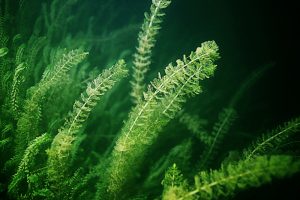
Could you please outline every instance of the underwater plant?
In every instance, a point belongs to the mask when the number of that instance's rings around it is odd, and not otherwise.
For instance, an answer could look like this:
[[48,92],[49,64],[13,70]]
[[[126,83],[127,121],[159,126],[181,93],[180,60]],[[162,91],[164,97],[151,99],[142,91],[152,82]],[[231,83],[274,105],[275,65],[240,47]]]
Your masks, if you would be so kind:
[[[166,65],[154,60],[159,33],[167,10],[172,4],[172,0],[152,0],[149,11],[145,13],[143,23],[113,27],[115,14],[108,19],[106,12],[123,13],[121,0],[116,7],[112,0],[102,1],[97,7],[89,1],[77,0],[30,1],[16,0],[5,0],[0,2],[0,156],[0,199],[160,199],[169,200],[210,199],[234,198],[239,192],[262,186],[272,182],[298,176],[300,169],[299,148],[297,144],[300,128],[300,117],[294,116],[273,130],[255,137],[248,138],[246,145],[242,147],[238,146],[228,149],[224,141],[231,136],[239,117],[239,103],[248,91],[272,66],[266,65],[253,72],[239,87],[236,92],[218,114],[217,120],[213,122],[214,117],[205,117],[197,112],[200,105],[196,98],[207,84],[207,80],[214,76],[220,58],[219,47],[214,40],[204,41],[191,52]],[[138,33],[136,50],[130,49]],[[107,33],[108,28],[113,28],[113,32]],[[100,22],[102,31],[97,30]],[[114,49],[120,47],[119,53]]]

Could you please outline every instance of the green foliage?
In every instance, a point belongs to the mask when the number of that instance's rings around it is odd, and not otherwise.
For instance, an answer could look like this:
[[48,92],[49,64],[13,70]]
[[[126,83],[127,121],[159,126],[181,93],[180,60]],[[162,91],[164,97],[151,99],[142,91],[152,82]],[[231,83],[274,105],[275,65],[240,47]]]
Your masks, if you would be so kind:
[[204,138],[203,142],[207,144],[205,147],[201,157],[201,160],[199,166],[200,169],[204,169],[207,168],[207,164],[209,167],[209,164],[215,157],[218,151],[218,149],[223,139],[228,132],[230,127],[232,124],[236,116],[235,110],[232,108],[226,108],[219,114],[218,119],[219,117],[218,121],[214,124],[213,129],[211,135],[204,137]]
[[[134,17],[130,18],[132,25],[123,25],[119,17],[132,10],[127,1],[116,1],[110,0],[92,5],[90,1],[68,0],[38,1],[6,0],[0,3],[0,199],[45,199],[49,200],[64,199],[156,199],[172,200],[185,199],[221,199],[233,196],[238,191],[268,183],[274,179],[288,177],[300,171],[300,162],[296,155],[300,147],[290,148],[281,146],[292,143],[297,143],[299,128],[299,117],[292,120],[275,130],[262,136],[241,155],[238,147],[222,142],[233,137],[244,137],[243,130],[232,129],[231,125],[235,119],[238,103],[251,85],[268,69],[270,64],[253,73],[239,88],[227,106],[220,112],[216,122],[211,121],[214,109],[224,105],[216,105],[211,97],[213,108],[198,100],[194,96],[202,92],[202,85],[208,84],[207,79],[214,75],[219,54],[219,48],[214,41],[203,42],[196,50],[175,63],[171,63],[146,87],[146,80],[152,79],[153,75],[145,76],[151,65],[155,73],[163,66],[156,60],[154,49],[165,11],[172,0],[152,0],[149,13],[145,13],[145,18],[138,35],[138,44],[135,51],[130,47],[136,39],[133,33],[138,30],[139,24]],[[130,80],[125,79],[129,71],[124,62],[134,63]],[[158,48],[157,56],[161,59],[173,52],[162,54],[163,49]],[[235,148],[226,159],[222,161],[224,153]],[[93,67],[98,65],[111,67]],[[207,129],[211,124],[212,130]]]
[[[115,148],[116,150],[121,152],[126,151],[133,145],[140,142],[130,140],[129,135],[133,135],[132,138],[141,138],[144,143],[151,143],[151,138],[147,139],[147,137],[151,137],[151,134],[155,134],[155,132],[148,128],[159,130],[161,128],[157,126],[153,126],[154,121],[148,120],[152,117],[151,115],[160,115],[165,116],[166,120],[173,118],[180,109],[181,104],[184,102],[186,97],[195,94],[200,93],[201,89],[198,81],[209,77],[213,74],[215,67],[213,63],[218,57],[218,48],[215,43],[216,42],[211,41],[202,44],[201,48],[197,48],[196,52],[192,52],[188,58],[184,56],[183,61],[177,60],[177,64],[174,68],[172,64],[168,65],[165,70],[165,76],[161,77],[160,73],[157,78],[152,81],[150,86],[148,92],[144,94],[145,98],[145,101],[135,107],[130,114],[129,120],[127,121]],[[156,123],[160,123],[159,117]],[[136,129],[136,127],[142,129],[140,130]]]
[[[42,72],[44,68],[45,67],[35,67],[38,65],[37,62],[36,57],[40,55],[39,54],[43,48],[46,44],[46,38],[44,37],[38,37],[32,36],[28,42],[26,52],[26,56],[24,56],[26,61],[25,61],[29,68],[27,72],[27,73],[31,74],[31,72],[34,76],[38,76],[35,74],[41,70]],[[40,77],[33,77],[37,80],[34,81],[38,82]],[[60,59],[62,58],[57,58]],[[62,56],[63,58],[63,55]],[[51,61],[52,63],[52,60]]]
[[175,163],[174,163],[172,167],[171,167],[166,171],[165,176],[162,182],[162,184],[164,188],[163,197],[162,199],[165,200],[174,200],[183,195],[188,191],[188,185],[186,181],[187,180],[184,180],[183,176],[180,171],[177,167]]
[[36,138],[29,145],[26,149],[23,157],[18,167],[17,171],[14,175],[11,182],[8,187],[8,191],[11,195],[15,196],[19,195],[20,191],[17,191],[22,188],[21,183],[24,179],[25,179],[28,185],[33,177],[32,175],[33,171],[33,170],[38,161],[37,161],[36,157],[40,152],[42,145],[50,141],[49,134],[46,133]]
[[161,156],[159,160],[152,165],[150,171],[149,169],[149,174],[147,178],[145,179],[144,183],[144,187],[149,188],[156,186],[157,182],[158,182],[163,179],[165,171],[173,164],[171,163],[178,163],[178,164],[181,169],[184,168],[189,169],[190,165],[190,160],[192,156],[191,154],[192,152],[192,141],[190,138],[189,140],[185,140],[180,144],[179,144],[174,147],[165,155]]
[[17,115],[19,110],[19,100],[20,98],[19,93],[19,89],[20,85],[24,82],[24,76],[22,76],[23,71],[26,70],[26,64],[24,63],[20,63],[16,68],[13,79],[12,87],[11,92],[11,103],[12,109],[14,113],[14,115]]
[[100,96],[103,96],[106,92],[112,88],[114,84],[127,75],[127,72],[124,60],[121,60],[116,63],[116,65],[107,70],[105,70],[97,77],[93,81],[89,83],[85,92],[81,94],[81,101],[76,101],[73,107],[73,111],[70,116],[68,120],[66,121],[64,126],[64,130],[61,130],[63,133],[66,129],[66,134],[70,135],[74,134],[79,131],[84,121],[86,121],[89,114],[92,109],[100,99]]
[[2,47],[0,50],[0,57],[3,57],[8,54],[8,50],[9,51],[7,47]]
[[166,14],[162,11],[169,6],[172,0],[153,0],[150,9],[150,14],[145,12],[145,19],[138,36],[138,45],[136,49],[136,53],[134,54],[133,67],[133,80],[131,81],[132,89],[131,95],[135,104],[142,102],[142,95],[145,89],[145,85],[144,83],[145,79],[145,75],[148,70],[151,63],[151,56],[153,47],[155,46],[156,38],[155,38],[158,33],[160,28],[161,28],[160,24],[162,23],[162,17]]
[[52,69],[45,72],[41,81],[37,85],[33,87],[29,98],[25,100],[24,104],[24,108],[17,123],[16,148],[16,155],[15,159],[16,161],[20,159],[28,143],[40,134],[39,132],[39,126],[41,115],[41,105],[47,92],[52,88],[60,84],[61,81],[67,76],[67,72],[73,67],[77,65],[86,57],[87,53],[80,50],[73,50],[66,54],[63,54],[61,59],[54,64]]
[[0,140],[0,148],[2,148],[11,140],[9,138],[5,138],[5,139]]
[[74,148],[75,144],[78,139],[78,134],[85,121],[86,121],[91,111],[96,105],[100,98],[102,96],[110,89],[122,78],[127,75],[127,71],[125,67],[125,63],[124,60],[121,60],[116,63],[116,65],[107,70],[105,70],[92,81],[93,82],[88,83],[87,89],[81,95],[81,100],[74,103],[73,110],[68,117],[65,122],[63,126],[59,129],[58,133],[54,138],[50,149],[47,151],[48,155],[48,177],[49,181],[53,186],[53,192],[57,192],[59,197],[61,192],[63,180],[65,179],[67,170],[73,155],[75,154],[76,148]]
[[43,77],[40,83],[41,86],[39,87],[35,93],[48,89],[49,87],[58,83],[63,79],[69,70],[73,67],[77,66],[83,60],[84,60],[88,53],[84,52],[83,51],[78,49],[79,50],[73,50],[67,53],[68,54],[63,54],[61,59],[57,61],[54,65],[49,67],[53,69],[48,69],[43,75]]
[[244,156],[247,160],[252,158],[256,156],[273,153],[274,152],[284,143],[288,141],[288,140],[293,134],[298,133],[299,133],[300,123],[300,118],[296,118],[287,122],[282,125],[268,133],[264,134],[251,146],[247,149],[244,152]]
[[122,129],[113,151],[111,161],[109,172],[109,184],[108,189],[109,193],[115,195],[121,191],[125,182],[131,179],[133,168],[138,168],[147,150],[149,145],[155,141],[162,129],[175,115],[181,108],[182,104],[186,101],[187,97],[200,93],[201,89],[198,81],[212,76],[215,68],[214,61],[219,57],[218,52],[218,47],[214,41],[210,41],[202,44],[196,51],[191,53],[189,57],[184,56],[183,61],[177,59],[177,64],[175,67],[171,64],[167,66],[163,78],[159,73],[159,77],[153,81],[149,87],[148,92],[144,94],[145,100],[134,108],[129,115],[129,118]]
[[203,171],[195,176],[195,185],[193,190],[183,193],[176,194],[172,194],[166,193],[169,195],[164,199],[176,199],[180,200],[187,199],[215,199],[222,197],[232,196],[236,191],[245,189],[251,187],[258,187],[263,184],[270,183],[273,179],[280,178],[290,176],[299,171],[300,167],[300,163],[299,160],[295,160],[290,156],[259,156],[250,161],[246,160],[242,160],[235,164],[230,164],[226,166],[222,166],[220,170],[213,170],[209,172]]
[[186,112],[184,112],[179,118],[179,122],[185,125],[186,127],[194,136],[207,145],[209,145],[211,142],[211,137],[210,137],[205,129],[205,127],[207,124],[207,120],[201,119],[200,119],[198,115],[192,115]]

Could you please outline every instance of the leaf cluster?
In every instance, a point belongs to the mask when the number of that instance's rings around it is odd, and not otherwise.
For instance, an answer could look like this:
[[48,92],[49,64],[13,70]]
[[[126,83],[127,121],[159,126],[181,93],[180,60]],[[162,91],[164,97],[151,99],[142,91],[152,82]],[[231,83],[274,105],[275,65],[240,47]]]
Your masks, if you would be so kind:
[[145,15],[144,21],[142,25],[141,30],[138,35],[138,45],[136,48],[136,53],[132,56],[134,56],[133,65],[133,80],[131,81],[132,89],[131,95],[133,98],[133,100],[136,104],[142,101],[143,93],[145,86],[144,82],[145,80],[145,75],[148,70],[151,63],[151,58],[152,50],[155,45],[156,41],[156,35],[158,34],[160,27],[161,22],[162,24],[162,17],[165,15],[163,10],[169,6],[171,2],[170,0],[153,0],[150,9],[150,13],[145,12],[144,17]]

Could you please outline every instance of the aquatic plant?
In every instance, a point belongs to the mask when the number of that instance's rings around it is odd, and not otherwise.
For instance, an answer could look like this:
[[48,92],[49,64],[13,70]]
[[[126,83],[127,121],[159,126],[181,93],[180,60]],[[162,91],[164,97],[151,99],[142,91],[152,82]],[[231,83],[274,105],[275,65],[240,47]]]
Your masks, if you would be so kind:
[[[269,68],[267,65],[250,75],[220,112],[215,123],[188,109],[187,105],[193,108],[198,106],[195,96],[201,93],[205,80],[214,76],[219,58],[219,47],[215,41],[202,42],[195,50],[163,68],[152,69],[152,73],[158,71],[157,77],[148,82],[153,75],[149,73],[153,64],[152,57],[165,12],[171,4],[171,0],[153,0],[138,34],[136,51],[126,49],[133,43],[129,39],[122,51],[115,53],[114,47],[118,40],[126,41],[126,34],[135,35],[138,25],[133,25],[116,29],[110,34],[106,33],[114,17],[103,21],[101,35],[95,33],[95,17],[105,17],[105,11],[123,12],[120,8],[113,7],[112,1],[103,1],[94,17],[89,15],[93,5],[86,1],[74,0],[44,2],[36,1],[11,1],[5,0],[0,3],[0,102],[1,109],[0,122],[0,194],[2,199],[163,199],[168,200],[183,199],[215,199],[234,196],[239,191],[261,186],[272,181],[297,176],[300,170],[300,160],[296,157],[300,147],[286,147],[298,136],[300,125],[300,117],[292,119],[275,129],[259,137],[246,148],[242,147],[226,156],[219,152],[228,150],[224,144],[238,118],[238,103],[246,92]],[[75,32],[78,20],[83,20],[79,32]],[[32,12],[33,7],[38,13]]]

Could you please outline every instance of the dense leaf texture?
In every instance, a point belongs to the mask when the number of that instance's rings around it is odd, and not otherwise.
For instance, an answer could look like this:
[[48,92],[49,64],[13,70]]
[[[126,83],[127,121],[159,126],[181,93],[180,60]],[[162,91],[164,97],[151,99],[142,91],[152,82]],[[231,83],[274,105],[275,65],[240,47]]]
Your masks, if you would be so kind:
[[162,17],[165,15],[163,10],[168,7],[171,2],[170,0],[153,0],[150,9],[150,14],[145,12],[145,17],[144,22],[141,28],[141,30],[138,36],[138,45],[136,49],[136,53],[134,54],[133,69],[133,79],[131,83],[132,85],[132,90],[131,95],[135,103],[139,103],[142,99],[142,95],[145,89],[145,84],[144,82],[145,78],[145,74],[149,69],[151,62],[151,53],[156,41],[156,36],[160,28],[160,24],[162,23]]
[[125,62],[121,59],[116,65],[107,70],[105,70],[97,77],[93,81],[89,83],[85,91],[81,95],[81,100],[74,103],[73,110],[70,115],[66,120],[65,124],[60,128],[58,133],[54,138],[51,147],[48,151],[48,177],[53,186],[53,190],[56,190],[59,197],[59,192],[62,192],[60,187],[66,175],[66,173],[71,162],[72,155],[74,155],[75,148],[74,148],[76,140],[78,140],[78,134],[85,121],[86,121],[91,111],[96,105],[99,101],[101,96],[102,96],[118,82],[122,78],[127,75],[127,71],[125,67]]
[[87,53],[80,50],[74,50],[62,55],[62,58],[54,63],[52,70],[45,72],[43,77],[41,81],[37,85],[32,88],[32,93],[29,98],[25,101],[24,110],[21,114],[19,119],[17,123],[17,130],[16,141],[17,145],[16,152],[17,155],[16,160],[20,159],[25,149],[27,144],[40,134],[39,131],[39,125],[41,114],[41,105],[47,92],[52,88],[60,84],[61,81],[66,77],[68,72],[72,68],[76,66],[86,57]]
[[199,81],[209,77],[213,74],[216,66],[213,62],[219,57],[218,48],[214,41],[210,41],[202,44],[196,51],[191,53],[189,57],[184,56],[183,61],[177,59],[177,66],[170,64],[165,71],[165,75],[154,80],[149,87],[148,92],[144,94],[145,100],[136,106],[129,115],[129,118],[124,126],[113,150],[109,172],[108,182],[108,191],[115,196],[122,188],[126,181],[130,180],[133,168],[137,168],[142,160],[149,145],[153,143],[162,129],[175,115],[181,108],[182,103],[184,103],[188,97],[197,94],[201,91]]
[[12,196],[15,196],[20,195],[18,190],[22,188],[21,181],[25,180],[29,185],[30,183],[30,176],[32,172],[33,174],[33,168],[37,163],[36,156],[40,153],[41,147],[41,146],[50,141],[50,139],[49,134],[46,133],[34,139],[31,143],[26,149],[23,157],[18,167],[17,171],[13,177],[13,178],[8,188],[10,194],[11,192]]
[[177,192],[181,186],[167,187],[164,198],[169,200],[174,199],[182,200],[189,199],[217,199],[222,197],[231,196],[236,192],[250,187],[256,187],[271,182],[275,178],[282,178],[293,174],[299,171],[300,167],[300,160],[295,160],[290,156],[259,156],[250,161],[244,160],[239,161],[237,164],[230,164],[226,166],[222,166],[220,170],[213,170],[208,172],[204,171],[195,176],[195,185],[193,190],[188,191],[181,188],[181,193]]

